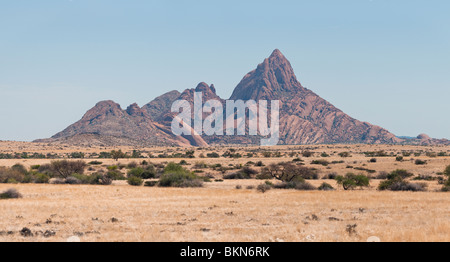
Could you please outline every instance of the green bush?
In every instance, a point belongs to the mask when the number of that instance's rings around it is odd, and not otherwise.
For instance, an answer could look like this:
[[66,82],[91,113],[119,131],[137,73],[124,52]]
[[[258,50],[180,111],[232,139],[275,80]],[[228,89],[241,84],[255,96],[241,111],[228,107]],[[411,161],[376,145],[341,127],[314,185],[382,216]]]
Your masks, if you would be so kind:
[[367,176],[363,175],[356,175],[352,173],[348,173],[344,176],[340,176],[336,177],[337,184],[342,185],[342,186],[344,190],[352,190],[356,188],[357,187],[368,187],[370,182],[370,180]]
[[129,177],[132,176],[138,177],[141,178],[141,176],[144,172],[145,170],[141,167],[135,167],[131,169],[127,173]]
[[138,167],[138,166],[137,162],[133,161],[133,162],[128,163],[127,168],[129,169],[133,169]]
[[16,189],[12,188],[4,192],[0,193],[0,199],[13,199],[22,198],[22,196]]
[[23,182],[23,181],[25,178],[25,174],[24,174],[16,169],[17,170],[11,169],[13,168],[0,167],[0,183],[11,183],[13,184]]
[[91,184],[91,177],[87,175],[81,174],[73,174],[71,177],[75,178],[79,180],[81,184]]
[[311,163],[311,164],[316,165],[328,166],[330,163],[328,161],[324,160],[313,160]]
[[80,160],[76,161],[60,160],[56,160],[58,161],[52,161],[50,165],[50,170],[56,175],[62,178],[66,178],[72,175],[73,174],[83,174],[85,170],[86,166],[85,162]]
[[388,175],[387,174],[387,179],[391,180],[400,179],[405,179],[413,176],[414,175],[406,170],[402,169],[398,169],[392,172]]
[[418,165],[423,165],[427,164],[427,161],[422,160],[418,159],[416,161],[415,159],[415,164]]
[[116,170],[112,170],[107,172],[107,176],[111,178],[113,180],[125,180],[127,179],[120,171]]
[[13,171],[19,172],[20,173],[24,175],[27,175],[28,173],[28,172],[24,165],[20,164],[16,164],[12,166],[11,169]]
[[264,193],[272,188],[273,187],[265,183],[263,184],[261,184],[257,186],[257,191],[262,192],[260,193]]
[[188,172],[184,167],[180,165],[173,162],[169,162],[164,169],[164,173],[184,173]]
[[162,187],[202,187],[203,183],[202,179],[194,174],[186,172],[168,172],[170,173],[165,173],[159,180],[159,186]]
[[44,184],[49,182],[50,178],[48,175],[40,173],[38,173],[34,175],[34,177],[33,182],[36,183],[40,184]]
[[94,161],[89,162],[88,164],[91,165],[101,165],[102,163],[102,162],[94,160]]
[[149,187],[153,187],[157,185],[158,183],[158,181],[146,181],[144,184],[144,186]]
[[318,188],[318,190],[325,191],[329,191],[336,190],[329,184],[324,182],[324,183],[321,184]]
[[130,176],[127,180],[128,184],[132,186],[141,186],[143,184],[143,180],[141,178],[133,176]]
[[96,173],[95,173],[89,176],[89,184],[96,185],[111,185],[112,183],[112,178],[111,178],[107,175]]
[[33,165],[29,168],[31,168],[31,170],[38,170],[39,169],[41,165]]
[[108,166],[107,169],[111,171],[118,170],[118,166],[116,165],[111,165],[113,166]]

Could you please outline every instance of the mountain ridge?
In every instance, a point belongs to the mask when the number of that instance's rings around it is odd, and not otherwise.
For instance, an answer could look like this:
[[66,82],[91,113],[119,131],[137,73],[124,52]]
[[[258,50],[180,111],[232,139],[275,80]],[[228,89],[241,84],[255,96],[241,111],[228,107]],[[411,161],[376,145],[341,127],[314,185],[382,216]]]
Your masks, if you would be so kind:
[[[300,83],[289,61],[280,50],[276,49],[253,70],[246,74],[238,84],[231,95],[229,100],[280,100],[280,144],[292,145],[305,144],[363,143],[368,144],[396,144],[412,142],[422,144],[445,143],[449,141],[432,139],[424,135],[413,141],[397,137],[384,128],[354,119]],[[187,100],[193,109],[195,92],[202,92],[202,106],[208,100],[217,100],[225,106],[225,100],[218,96],[215,87],[204,82],[200,82],[196,88],[187,89],[182,92],[174,90],[159,96],[142,107],[134,103],[123,110],[120,105],[110,100],[99,102],[92,108],[78,121],[50,138],[36,141],[75,143],[89,143],[89,138],[98,141],[105,140],[109,145],[134,143],[147,145],[205,146],[219,144],[255,144],[263,136],[218,136],[192,135],[174,136],[171,131],[171,122],[178,113],[171,112],[172,103],[177,100]],[[192,120],[189,128],[193,131]],[[209,114],[203,113],[203,119]],[[191,114],[193,120],[193,110]]]

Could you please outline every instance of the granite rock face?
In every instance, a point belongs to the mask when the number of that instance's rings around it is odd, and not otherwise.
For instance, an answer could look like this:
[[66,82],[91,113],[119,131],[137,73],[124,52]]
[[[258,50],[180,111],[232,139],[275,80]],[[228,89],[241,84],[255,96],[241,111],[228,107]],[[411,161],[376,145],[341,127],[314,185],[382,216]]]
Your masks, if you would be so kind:
[[[449,143],[449,141],[433,139],[425,135],[420,135],[417,139],[411,140],[399,138],[383,128],[352,118],[330,103],[302,85],[298,80],[290,63],[277,48],[274,52],[253,70],[244,76],[231,95],[230,100],[253,100],[257,101],[264,100],[276,100],[280,101],[280,144],[296,145],[302,144],[349,143],[385,144],[411,143],[420,144]],[[73,124],[51,138],[36,141],[88,145],[92,144],[111,145],[128,145],[147,146],[151,145],[204,146],[219,144],[258,144],[262,136],[239,136],[209,136],[194,133],[194,92],[202,92],[202,107],[207,100],[218,100],[226,113],[226,105],[225,100],[219,97],[214,86],[202,82],[194,89],[187,89],[181,93],[177,91],[171,91],[156,98],[141,108],[136,104],[132,104],[124,111],[119,104],[112,101],[104,101],[100,102],[86,113],[81,120]],[[178,113],[171,112],[172,103],[177,100],[187,100],[191,106],[191,121],[188,125],[193,135],[174,136],[171,127],[172,120]],[[226,118],[231,116],[224,115],[224,134],[226,126]],[[210,113],[203,113],[204,120]],[[245,128],[248,132],[248,123]]]

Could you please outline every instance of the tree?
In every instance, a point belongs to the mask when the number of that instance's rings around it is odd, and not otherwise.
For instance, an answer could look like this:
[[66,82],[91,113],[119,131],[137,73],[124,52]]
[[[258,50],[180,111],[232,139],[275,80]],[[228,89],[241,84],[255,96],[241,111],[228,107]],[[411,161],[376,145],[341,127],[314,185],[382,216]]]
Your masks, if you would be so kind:
[[369,178],[367,176],[363,175],[356,175],[352,173],[348,173],[344,176],[340,176],[336,177],[336,180],[339,185],[342,185],[344,190],[352,190],[357,187],[368,187],[370,182]]
[[281,181],[286,182],[291,182],[299,180],[309,179],[317,175],[315,171],[309,168],[301,166],[298,166],[288,162],[283,162],[276,164],[271,164],[262,170],[263,174],[268,174],[274,178]]
[[113,150],[112,152],[111,150],[111,155],[114,160],[118,161],[119,158],[125,158],[126,155],[121,150],[115,151],[117,150]]
[[63,178],[67,178],[73,174],[83,174],[87,165],[84,161],[79,160],[77,161],[60,160],[56,161],[52,161],[50,165],[50,170],[56,175],[58,175]]

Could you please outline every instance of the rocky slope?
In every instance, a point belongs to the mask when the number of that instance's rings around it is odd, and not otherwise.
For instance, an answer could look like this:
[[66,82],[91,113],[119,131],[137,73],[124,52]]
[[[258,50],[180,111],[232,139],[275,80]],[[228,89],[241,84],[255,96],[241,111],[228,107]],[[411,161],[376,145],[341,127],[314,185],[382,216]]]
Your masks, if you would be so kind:
[[[254,70],[245,75],[232,94],[229,100],[280,100],[280,144],[356,143],[383,144],[406,143],[423,144],[446,143],[450,141],[433,139],[423,135],[413,140],[399,138],[381,127],[357,120],[349,116],[310,90],[302,86],[298,80],[290,63],[279,50],[274,50],[270,57],[266,59]],[[51,138],[37,141],[77,144],[132,145],[154,145],[205,146],[215,144],[258,144],[262,137],[256,136],[210,136],[202,135],[180,136],[173,136],[171,129],[172,119],[178,114],[171,112],[172,103],[177,100],[185,100],[190,103],[193,117],[194,92],[202,92],[203,99],[202,104],[211,99],[220,101],[223,105],[225,110],[225,101],[216,94],[215,87],[202,82],[194,89],[188,89],[182,92],[172,91],[158,97],[141,108],[136,103],[124,110],[118,104],[112,101],[106,101],[100,102],[86,113],[82,119]],[[188,127],[193,130],[193,120]],[[203,119],[210,114],[203,113]],[[226,123],[224,115],[224,129]]]

